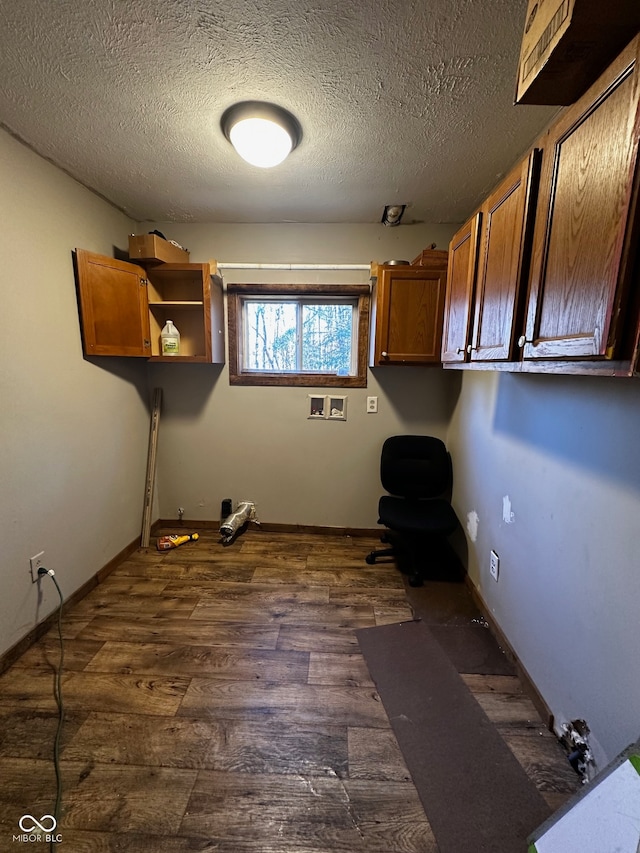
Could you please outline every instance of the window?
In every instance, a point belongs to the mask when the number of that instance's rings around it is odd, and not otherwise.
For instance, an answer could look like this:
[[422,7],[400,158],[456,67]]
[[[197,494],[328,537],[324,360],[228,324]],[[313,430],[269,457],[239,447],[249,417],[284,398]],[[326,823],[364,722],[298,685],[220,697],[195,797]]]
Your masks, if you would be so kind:
[[366,378],[369,302],[369,289],[367,285],[228,285],[230,383],[249,385],[285,385],[351,387],[366,387]]

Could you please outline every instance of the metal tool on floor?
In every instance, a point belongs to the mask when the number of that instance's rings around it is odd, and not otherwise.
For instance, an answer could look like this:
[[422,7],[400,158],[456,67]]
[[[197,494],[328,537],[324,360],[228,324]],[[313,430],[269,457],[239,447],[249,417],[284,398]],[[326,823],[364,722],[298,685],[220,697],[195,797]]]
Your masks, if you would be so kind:
[[248,501],[241,501],[238,505],[236,511],[223,521],[220,527],[220,533],[223,538],[223,544],[229,544],[239,531],[250,521],[260,525],[256,515],[255,503]]

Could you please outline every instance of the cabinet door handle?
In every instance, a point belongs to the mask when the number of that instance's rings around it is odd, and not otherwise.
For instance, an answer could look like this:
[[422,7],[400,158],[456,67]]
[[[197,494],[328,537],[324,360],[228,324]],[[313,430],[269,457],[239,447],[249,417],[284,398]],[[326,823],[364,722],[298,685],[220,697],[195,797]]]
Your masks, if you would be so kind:
[[456,354],[460,354],[465,352],[465,348],[463,347],[458,347],[456,350]]
[[518,340],[517,344],[520,348],[524,347],[525,343],[533,343],[533,341],[531,340],[526,339],[526,335],[521,335]]
[[470,343],[467,347],[467,353],[472,353],[473,351],[477,351],[477,347],[473,347]]
[[382,351],[384,352],[381,352],[381,357],[384,358],[388,358],[388,353],[386,351]]

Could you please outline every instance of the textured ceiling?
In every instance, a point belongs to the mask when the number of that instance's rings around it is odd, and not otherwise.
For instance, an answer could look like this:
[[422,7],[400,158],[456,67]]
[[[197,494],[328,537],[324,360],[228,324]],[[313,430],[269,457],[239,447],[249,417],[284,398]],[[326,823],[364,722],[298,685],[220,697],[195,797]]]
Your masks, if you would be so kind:
[[[215,222],[378,222],[385,204],[408,203],[404,222],[461,222],[553,116],[552,107],[513,106],[517,62],[527,0],[224,0],[0,0],[0,124],[28,145],[138,221]],[[271,170],[256,169],[239,159],[219,129],[220,116],[229,105],[248,98],[278,102],[296,115],[304,130],[301,144],[283,164]]]

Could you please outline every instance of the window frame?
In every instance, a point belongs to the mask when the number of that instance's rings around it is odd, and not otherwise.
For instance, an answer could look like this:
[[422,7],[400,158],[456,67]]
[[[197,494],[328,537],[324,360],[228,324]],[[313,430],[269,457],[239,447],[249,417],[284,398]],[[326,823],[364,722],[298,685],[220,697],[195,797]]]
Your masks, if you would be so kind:
[[[370,285],[330,284],[228,284],[227,289],[229,359],[229,381],[231,385],[353,388],[358,387],[367,387],[367,372],[370,302]],[[261,297],[280,297],[284,300],[296,300],[315,297],[343,299],[357,298],[357,308],[356,351],[355,356],[356,374],[352,376],[341,376],[323,373],[312,373],[244,371],[240,359],[243,335],[242,320],[242,303],[244,298],[257,298]]]

